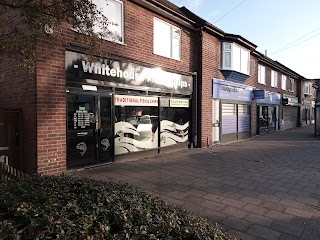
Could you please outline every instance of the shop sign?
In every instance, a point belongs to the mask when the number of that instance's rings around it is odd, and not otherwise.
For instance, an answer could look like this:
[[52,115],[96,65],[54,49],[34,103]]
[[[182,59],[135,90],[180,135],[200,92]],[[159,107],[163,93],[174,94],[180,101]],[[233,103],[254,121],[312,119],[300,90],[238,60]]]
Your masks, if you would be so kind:
[[193,85],[193,77],[164,71],[159,68],[149,68],[139,65],[131,63],[102,58],[96,58],[91,61],[87,55],[69,51],[66,51],[66,62],[65,64],[67,81],[99,85],[145,90],[180,93],[188,95],[192,93]]
[[177,107],[188,108],[189,106],[189,100],[187,99],[170,99],[170,107]]
[[312,105],[312,101],[309,99],[304,99],[302,100],[303,104],[303,105],[308,106]]
[[222,99],[240,101],[246,101],[250,102],[251,100],[252,91],[249,88],[251,87],[242,84],[238,84],[233,82],[217,79],[213,79],[213,98],[218,99]]
[[114,99],[115,103],[115,106],[158,106],[158,98],[154,97],[133,96],[121,95],[115,95]]
[[283,96],[283,100],[281,101],[285,101],[284,100],[288,103],[285,105],[298,106],[300,105],[298,101],[298,98],[294,96],[284,94]]
[[170,99],[168,98],[160,98],[160,106],[163,107],[170,107]]
[[280,105],[281,101],[281,95],[282,94],[273,92],[267,91],[265,91],[265,98],[263,99],[256,99],[257,103],[263,104],[267,104]]
[[253,90],[253,96],[252,94],[253,99],[265,99],[266,95],[266,91],[264,90]]

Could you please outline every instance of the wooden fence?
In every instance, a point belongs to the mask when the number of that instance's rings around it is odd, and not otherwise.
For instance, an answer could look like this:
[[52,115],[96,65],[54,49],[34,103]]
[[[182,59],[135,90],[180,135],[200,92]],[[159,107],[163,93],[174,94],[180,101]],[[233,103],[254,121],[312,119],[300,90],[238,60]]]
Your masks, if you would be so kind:
[[24,173],[2,162],[0,162],[0,181],[8,180],[11,179],[16,178],[20,178],[27,177],[27,174]]

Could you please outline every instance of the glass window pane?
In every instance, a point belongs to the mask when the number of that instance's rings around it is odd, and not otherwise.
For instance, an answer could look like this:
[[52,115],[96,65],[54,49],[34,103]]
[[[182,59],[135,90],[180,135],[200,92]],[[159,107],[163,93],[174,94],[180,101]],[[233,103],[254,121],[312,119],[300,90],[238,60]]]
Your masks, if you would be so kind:
[[240,65],[241,57],[241,51],[240,47],[236,46],[234,46],[233,49],[233,60],[232,58],[233,62],[232,61],[233,65],[233,70],[240,72],[241,72],[241,63]]
[[231,50],[231,44],[229,43],[224,43],[224,49],[227,50]]
[[160,147],[170,146],[181,143],[186,143],[189,139],[189,130],[190,116],[190,112],[189,107],[161,107],[160,124]]
[[172,58],[180,60],[181,59],[180,50],[180,38],[173,38],[172,41]]
[[171,26],[157,19],[154,19],[154,53],[159,55],[167,57],[171,57]]
[[[131,152],[137,152],[151,149],[158,148],[158,109],[158,102],[157,98],[140,97],[130,96],[116,96],[115,99],[116,104],[115,109],[115,155],[125,154]],[[126,101],[120,102],[117,99],[126,99]]]
[[123,42],[123,12],[122,7],[123,7],[122,3],[114,0],[92,0],[92,2],[96,5],[98,10],[102,13],[107,20],[107,30],[97,26],[94,27],[94,31],[97,33],[103,33],[103,38],[107,39],[107,40],[119,42]]
[[241,48],[241,72],[245,74],[249,74],[249,51],[246,50]]
[[231,68],[231,52],[226,52],[228,51],[224,52],[224,58],[223,67],[226,68]]

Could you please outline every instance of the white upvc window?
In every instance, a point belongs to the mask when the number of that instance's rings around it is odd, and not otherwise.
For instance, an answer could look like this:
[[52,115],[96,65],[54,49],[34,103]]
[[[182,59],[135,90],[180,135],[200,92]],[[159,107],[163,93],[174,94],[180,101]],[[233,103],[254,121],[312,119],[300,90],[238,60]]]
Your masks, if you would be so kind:
[[96,5],[97,6],[97,10],[107,19],[107,30],[103,29],[102,28],[98,26],[94,26],[93,28],[94,32],[100,34],[103,39],[119,43],[124,43],[124,21],[123,4],[121,1],[115,0],[92,0],[92,3]]
[[258,67],[258,83],[262,84],[266,84],[266,67],[259,64]]
[[277,72],[273,70],[271,72],[271,86],[277,88],[278,86],[278,72]]
[[282,74],[281,88],[283,90],[287,90],[287,87],[286,89],[287,85],[287,76],[283,75]]
[[227,70],[231,70],[239,72],[244,74],[249,75],[250,63],[250,51],[234,43],[223,42],[222,47],[222,69]]
[[295,80],[294,79],[290,79],[289,86],[289,91],[294,92],[295,90]]
[[157,18],[154,18],[154,54],[178,60],[181,60],[181,29],[174,26]]
[[312,83],[308,82],[304,83],[304,94],[308,95],[312,95],[312,89],[311,91],[312,87]]

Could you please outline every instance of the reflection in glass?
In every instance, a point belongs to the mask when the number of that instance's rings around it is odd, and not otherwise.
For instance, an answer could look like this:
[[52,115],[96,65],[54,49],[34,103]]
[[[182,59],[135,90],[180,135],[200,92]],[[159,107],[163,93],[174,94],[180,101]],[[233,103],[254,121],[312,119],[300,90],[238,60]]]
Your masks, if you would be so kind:
[[161,107],[160,126],[160,147],[171,146],[180,143],[184,143],[188,141],[189,133],[189,127],[190,115],[189,108],[179,107]]
[[125,153],[142,151],[150,149],[158,148],[158,107],[152,106],[153,107],[139,106],[116,106],[115,109],[115,155],[123,154]]

